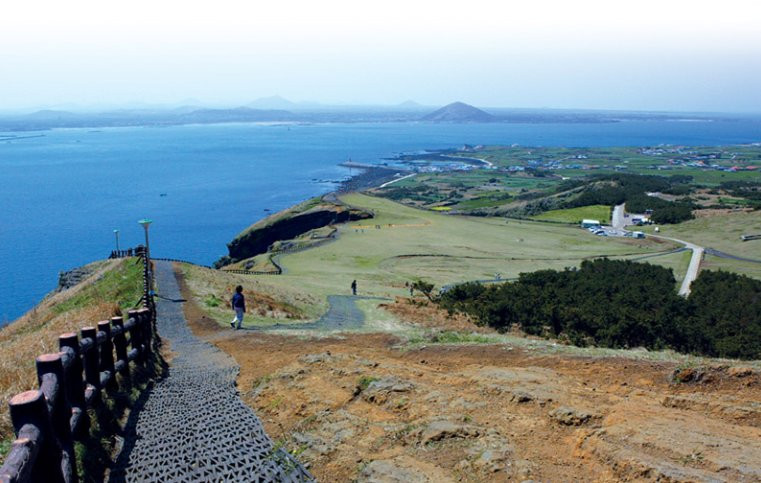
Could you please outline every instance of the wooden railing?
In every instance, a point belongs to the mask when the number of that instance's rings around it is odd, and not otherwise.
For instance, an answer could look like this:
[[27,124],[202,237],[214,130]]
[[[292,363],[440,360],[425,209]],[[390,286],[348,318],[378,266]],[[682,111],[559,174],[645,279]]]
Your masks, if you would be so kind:
[[155,313],[150,295],[149,262],[144,256],[144,307],[137,310],[130,310],[126,321],[121,317],[114,317],[97,323],[97,327],[81,328],[81,339],[75,332],[63,334],[59,337],[60,352],[40,355],[36,360],[39,389],[23,392],[12,397],[9,403],[11,420],[16,437],[0,471],[0,482],[77,482],[77,474],[74,441],[83,441],[88,437],[90,424],[87,408],[96,406],[118,390],[120,384],[129,386],[131,378],[130,363],[145,366],[152,362],[154,350],[158,343],[155,330]]

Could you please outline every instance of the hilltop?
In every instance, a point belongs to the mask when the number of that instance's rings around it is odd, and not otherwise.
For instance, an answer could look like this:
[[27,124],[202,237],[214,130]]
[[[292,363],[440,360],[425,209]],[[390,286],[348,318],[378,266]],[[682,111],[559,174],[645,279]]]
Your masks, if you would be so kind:
[[[516,329],[500,333],[458,312],[448,313],[416,289],[411,295],[408,282],[424,279],[439,287],[463,280],[494,279],[496,271],[506,279],[545,268],[561,269],[601,256],[623,261],[646,257],[649,263],[678,268],[682,253],[672,253],[673,245],[655,240],[602,239],[572,226],[488,217],[452,216],[359,194],[340,195],[340,202],[374,214],[374,218],[333,225],[337,233],[331,242],[295,252],[273,250],[285,274],[255,277],[182,265],[187,317],[195,332],[233,356],[242,368],[238,384],[245,402],[256,409],[268,432],[281,439],[318,478],[328,480],[460,481],[466,474],[470,481],[668,479],[684,482],[714,478],[752,479],[761,469],[750,454],[760,451],[761,415],[753,402],[759,398],[759,363],[703,358],[640,348],[629,350],[572,347],[561,341],[529,336]],[[251,304],[244,334],[226,329],[230,313],[220,302],[236,284],[242,284]],[[358,279],[360,298],[348,297],[350,280]],[[292,242],[302,243],[322,234],[318,231],[303,234]],[[267,263],[263,254],[238,263]]]
[[434,122],[492,122],[498,119],[494,116],[473,106],[460,102],[454,102],[422,117],[420,120]]

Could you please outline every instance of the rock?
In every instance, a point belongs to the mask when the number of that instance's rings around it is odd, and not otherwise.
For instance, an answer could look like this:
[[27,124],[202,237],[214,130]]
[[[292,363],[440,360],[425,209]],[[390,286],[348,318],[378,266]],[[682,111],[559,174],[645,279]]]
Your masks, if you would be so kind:
[[324,352],[326,353],[312,354],[305,355],[299,358],[299,362],[300,361],[304,363],[311,364],[327,362],[333,361],[334,359],[329,352]]
[[520,391],[512,393],[511,402],[522,403],[529,402],[534,400],[534,396],[532,394],[525,392],[521,392]]
[[392,460],[378,460],[370,463],[362,470],[358,478],[358,482],[375,483],[404,483],[427,482],[428,479],[423,472],[413,468],[404,468],[398,465]]
[[394,377],[386,377],[370,383],[367,388],[362,391],[362,398],[369,402],[380,404],[386,402],[393,393],[400,393],[407,392],[413,389],[415,385],[407,381]]
[[67,290],[77,285],[92,274],[92,267],[80,267],[67,271],[63,271],[59,273],[59,277],[57,291]]
[[573,426],[577,426],[587,423],[593,416],[593,415],[584,411],[569,407],[560,407],[549,412],[549,416],[556,421],[564,425]]
[[456,423],[448,420],[438,420],[430,423],[424,428],[418,431],[418,435],[420,442],[424,445],[429,443],[446,439],[457,438],[478,437],[481,433],[480,429],[474,426]]
[[700,368],[676,368],[672,375],[672,381],[676,383],[683,383],[700,382],[703,378],[705,374],[704,370]]
[[732,367],[727,370],[727,374],[731,377],[735,377],[740,378],[750,376],[753,374],[753,369],[749,367]]
[[290,435],[297,445],[306,447],[305,451],[300,455],[304,458],[309,460],[328,455],[335,450],[334,446],[328,443],[319,437],[308,433],[295,432]]
[[481,454],[473,463],[473,468],[491,473],[492,473],[504,470],[506,465],[507,459],[504,453],[499,453],[493,450],[487,449],[481,453]]

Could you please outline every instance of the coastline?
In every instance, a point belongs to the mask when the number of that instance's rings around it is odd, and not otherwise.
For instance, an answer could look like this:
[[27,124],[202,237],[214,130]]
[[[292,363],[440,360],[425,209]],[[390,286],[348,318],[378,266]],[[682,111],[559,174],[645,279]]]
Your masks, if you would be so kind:
[[384,184],[398,179],[403,176],[414,174],[408,170],[378,166],[372,166],[368,165],[358,166],[354,165],[355,168],[362,170],[361,172],[339,183],[335,192],[340,193],[347,193],[353,191],[360,191],[379,187]]

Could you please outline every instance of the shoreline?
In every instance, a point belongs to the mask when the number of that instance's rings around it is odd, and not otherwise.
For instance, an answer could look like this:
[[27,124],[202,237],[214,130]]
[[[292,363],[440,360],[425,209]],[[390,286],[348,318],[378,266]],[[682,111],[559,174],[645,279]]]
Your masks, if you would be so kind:
[[394,181],[415,173],[399,168],[392,168],[380,166],[373,166],[369,165],[359,166],[354,165],[353,167],[363,171],[345,180],[340,182],[335,191],[337,193],[347,193],[353,191],[361,191],[380,187],[386,183]]

